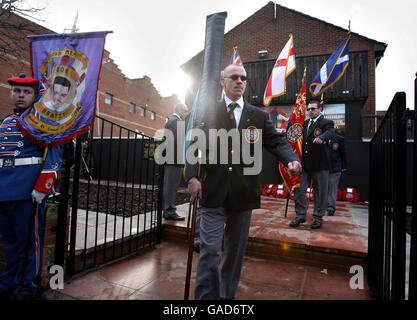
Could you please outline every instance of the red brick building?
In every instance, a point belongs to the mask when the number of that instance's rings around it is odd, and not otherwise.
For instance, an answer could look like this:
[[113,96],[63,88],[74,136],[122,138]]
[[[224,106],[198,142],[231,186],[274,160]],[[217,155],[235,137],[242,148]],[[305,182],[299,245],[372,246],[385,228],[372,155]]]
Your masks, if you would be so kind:
[[[272,107],[279,115],[273,115],[271,111],[271,119],[276,121],[278,132],[285,132],[279,118],[282,112],[289,116],[298,94],[305,67],[306,67],[306,86],[310,85],[315,76],[334,50],[338,47],[347,36],[348,30],[294,10],[270,2],[225,34],[223,43],[222,68],[228,65],[235,45],[244,64],[248,77],[244,98],[252,104],[270,112]],[[354,187],[358,190],[361,200],[368,200],[369,177],[369,140],[374,134],[377,127],[377,119],[375,101],[375,70],[386,49],[386,44],[352,32],[349,54],[349,65],[341,79],[324,92],[325,116],[332,119],[345,130],[345,140],[348,162],[348,170],[342,176],[339,187]],[[263,105],[263,97],[266,85],[276,60],[289,38],[289,34],[293,35],[296,60],[296,70],[287,79],[287,94],[273,99],[268,110]],[[199,52],[181,67],[192,78],[193,87],[185,102],[190,105],[199,83],[202,66],[203,52]],[[282,183],[275,159],[268,152],[263,152],[263,168],[260,177],[262,185]],[[307,100],[311,99],[311,94],[307,89]]]
[[[127,78],[109,56],[109,52],[105,50],[99,84],[99,102],[97,106],[97,114],[101,117],[137,132],[153,137],[158,129],[163,129],[166,119],[172,115],[174,105],[179,102],[177,96],[162,97],[152,83],[150,78],[146,76],[142,78],[132,79]],[[0,30],[0,39],[10,44],[10,52],[0,54],[0,119],[11,113],[12,109],[10,102],[10,87],[7,82],[7,78],[23,73],[31,75],[29,49],[29,41],[26,37],[27,35],[56,33],[48,29],[14,14],[2,15],[2,19],[7,17],[8,22],[17,27]],[[109,132],[104,132],[102,136],[108,136]]]

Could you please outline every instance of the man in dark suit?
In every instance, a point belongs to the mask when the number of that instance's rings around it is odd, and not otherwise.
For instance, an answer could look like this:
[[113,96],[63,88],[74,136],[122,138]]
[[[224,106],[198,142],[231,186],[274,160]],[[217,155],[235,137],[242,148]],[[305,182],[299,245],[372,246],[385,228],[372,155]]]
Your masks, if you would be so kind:
[[188,109],[186,105],[181,103],[177,103],[174,108],[174,114],[170,117],[165,126],[165,130],[170,131],[172,135],[167,133],[167,131],[165,136],[173,137],[173,148],[171,149],[173,152],[172,158],[173,162],[165,164],[163,193],[164,197],[163,208],[163,217],[167,220],[183,221],[185,218],[180,216],[176,211],[176,207],[175,203],[177,190],[180,185],[184,165],[182,160],[177,157],[179,147],[180,153],[184,141],[178,131],[178,127],[179,121],[184,121],[188,113]]
[[330,166],[328,150],[326,143],[334,134],[334,124],[332,120],[325,119],[322,113],[324,107],[316,100],[312,100],[308,105],[307,109],[310,119],[304,122],[302,156],[302,166],[303,168],[300,179],[300,187],[294,190],[296,217],[290,224],[291,227],[297,227],[306,221],[307,203],[305,193],[310,184],[311,179],[313,181],[314,197],[315,204],[313,216],[314,220],[310,228],[317,229],[322,226],[323,220],[327,207],[328,185],[329,172]]
[[[216,104],[216,128],[211,129],[226,129],[228,133],[236,133],[240,140],[241,149],[237,150],[236,145],[228,143],[227,147],[228,155],[226,162],[203,164],[202,168],[201,181],[197,177],[197,165],[190,165],[187,170],[186,175],[192,202],[196,198],[201,199],[200,218],[200,253],[197,270],[195,293],[195,299],[234,299],[240,278],[241,269],[249,232],[252,209],[260,207],[260,186],[258,178],[259,172],[252,175],[244,175],[249,166],[241,160],[244,156],[243,143],[246,138],[251,148],[261,146],[260,151],[255,156],[262,157],[262,145],[275,155],[277,159],[286,165],[292,174],[298,175],[301,171],[301,166],[296,155],[284,137],[277,133],[267,113],[261,109],[253,106],[243,100],[243,96],[246,86],[246,72],[243,66],[231,64],[222,73],[220,81],[225,91],[225,98]],[[221,256],[223,234],[224,236],[224,259],[220,273],[219,266]],[[222,150],[218,142],[215,148],[218,157]],[[208,150],[204,148],[203,153],[207,154]],[[236,161],[236,152],[240,161]]]
[[341,176],[342,172],[346,170],[347,166],[346,153],[345,151],[344,138],[342,131],[338,128],[332,138],[328,142],[330,157],[330,165],[328,190],[328,203],[327,212],[329,216],[333,216],[335,212],[336,206],[337,194],[339,181]]

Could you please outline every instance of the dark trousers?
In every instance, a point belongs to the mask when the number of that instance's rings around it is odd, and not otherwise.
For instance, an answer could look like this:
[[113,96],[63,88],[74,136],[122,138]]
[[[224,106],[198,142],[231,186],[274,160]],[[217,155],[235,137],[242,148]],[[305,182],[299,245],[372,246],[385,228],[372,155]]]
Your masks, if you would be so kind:
[[313,215],[314,219],[321,223],[326,212],[328,202],[328,183],[329,171],[325,170],[321,171],[314,171],[310,173],[304,170],[303,169],[300,179],[300,187],[294,190],[295,207],[296,213],[296,217],[305,219],[307,211],[307,201],[305,195],[306,190],[310,185],[310,180],[314,181],[312,185],[314,189],[314,211]]
[[[195,300],[201,300],[234,299],[239,284],[243,261],[247,243],[252,210],[237,212],[227,212],[224,207],[212,208],[200,207],[200,252],[197,269],[195,293]],[[224,260],[220,271],[219,267],[222,251],[223,234],[224,236]]]
[[[2,241],[7,265],[0,276],[0,290],[5,291],[9,290],[17,293],[19,286],[22,272],[25,250],[27,243],[32,212],[32,199],[9,202],[0,202],[0,232],[2,235]],[[31,240],[29,246],[29,251],[23,287],[21,293],[23,295],[29,295],[34,293],[37,289],[37,285],[34,281],[41,273],[42,261],[43,241],[42,226],[44,221],[45,205],[45,200],[38,207],[35,218],[33,227]]]
[[176,209],[177,209],[175,203],[177,191],[180,185],[182,177],[183,170],[183,166],[169,165],[165,165],[164,174],[163,199],[164,197],[163,206],[163,217],[168,217],[177,214]]

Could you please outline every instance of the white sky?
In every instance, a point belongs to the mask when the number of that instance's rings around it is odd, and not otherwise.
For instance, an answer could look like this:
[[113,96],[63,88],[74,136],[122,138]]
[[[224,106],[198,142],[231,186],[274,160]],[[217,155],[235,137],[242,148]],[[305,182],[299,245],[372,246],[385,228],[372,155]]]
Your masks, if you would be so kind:
[[[216,12],[228,11],[225,32],[231,29],[268,3],[268,0],[153,0],[119,0],[115,1],[85,0],[27,0],[46,8],[40,16],[45,21],[44,26],[60,34],[67,28],[72,27],[77,10],[79,11],[77,25],[79,32],[96,31],[114,31],[106,37],[106,49],[110,52],[110,56],[128,78],[136,78],[148,75],[161,95],[166,96],[176,93],[180,100],[184,100],[184,94],[189,81],[181,70],[179,66],[203,49],[204,45],[206,16]],[[349,20],[351,20],[351,31],[381,42],[387,43],[388,47],[376,70],[376,110],[387,110],[396,91],[405,91],[407,95],[407,107],[414,109],[414,81],[417,70],[417,45],[415,15],[417,11],[417,0],[399,0],[395,2],[386,0],[351,0],[347,1],[321,0],[308,1],[302,0],[278,0],[277,3],[347,29]]]

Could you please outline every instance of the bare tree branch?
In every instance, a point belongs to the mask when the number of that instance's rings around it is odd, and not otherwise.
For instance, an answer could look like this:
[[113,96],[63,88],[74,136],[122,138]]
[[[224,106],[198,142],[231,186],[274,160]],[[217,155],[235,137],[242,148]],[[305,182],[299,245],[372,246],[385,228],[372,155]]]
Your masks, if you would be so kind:
[[26,36],[33,34],[39,34],[40,30],[38,25],[29,20],[43,21],[39,17],[39,13],[46,8],[28,7],[24,0],[0,0],[0,60],[8,60],[8,56],[12,56],[19,60],[27,60],[29,56],[29,42]]

